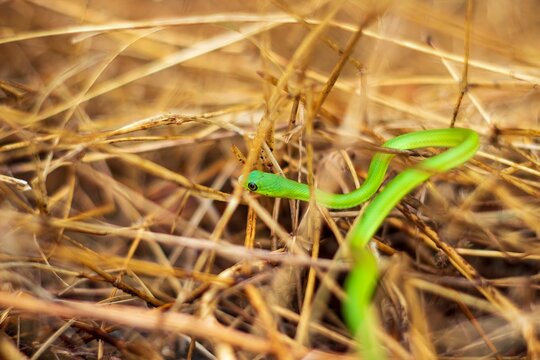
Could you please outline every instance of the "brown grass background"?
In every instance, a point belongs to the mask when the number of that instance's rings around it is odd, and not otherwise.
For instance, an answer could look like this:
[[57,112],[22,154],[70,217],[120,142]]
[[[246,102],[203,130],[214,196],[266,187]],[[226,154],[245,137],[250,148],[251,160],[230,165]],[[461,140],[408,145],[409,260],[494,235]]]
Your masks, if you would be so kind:
[[[409,131],[456,126],[472,128],[481,135],[482,147],[473,160],[449,173],[437,175],[405,199],[385,222],[375,239],[380,257],[381,280],[373,302],[381,323],[376,330],[391,358],[423,359],[504,358],[540,357],[540,344],[537,340],[539,263],[540,125],[540,3],[536,1],[439,1],[133,1],[3,0],[0,9],[0,359],[296,359],[355,358],[356,346],[341,318],[342,282],[349,264],[335,255],[360,208],[330,212],[300,203],[255,197],[241,191],[236,178],[255,166],[306,182],[313,175],[320,188],[347,193],[361,182],[374,151],[386,139]],[[418,155],[397,157],[388,176],[418,161]]]

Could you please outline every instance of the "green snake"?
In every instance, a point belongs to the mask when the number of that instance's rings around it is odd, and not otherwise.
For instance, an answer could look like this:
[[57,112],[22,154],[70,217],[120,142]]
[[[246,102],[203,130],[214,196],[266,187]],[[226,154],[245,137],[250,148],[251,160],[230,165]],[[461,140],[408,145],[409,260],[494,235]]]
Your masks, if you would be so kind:
[[[448,128],[421,131],[403,134],[385,142],[383,147],[401,150],[410,150],[431,147],[443,147],[447,150],[424,160],[418,164],[403,171],[385,185],[383,189],[366,207],[361,217],[347,234],[347,241],[353,260],[353,267],[345,282],[347,297],[343,305],[344,318],[352,334],[356,336],[362,346],[364,355],[369,359],[376,359],[384,356],[376,339],[368,325],[372,323],[372,315],[369,310],[373,293],[376,286],[378,274],[376,261],[371,253],[365,248],[386,217],[402,198],[434,174],[445,172],[464,163],[474,156],[479,147],[479,135],[472,130],[461,128]],[[341,209],[354,207],[368,200],[377,192],[383,181],[390,162],[395,155],[390,153],[376,153],[372,158],[366,179],[360,188],[345,194],[335,194],[316,189],[315,196],[317,204],[334,209]],[[245,188],[252,192],[266,196],[310,201],[310,191],[308,185],[296,182],[275,174],[253,170],[245,181],[240,180]]]

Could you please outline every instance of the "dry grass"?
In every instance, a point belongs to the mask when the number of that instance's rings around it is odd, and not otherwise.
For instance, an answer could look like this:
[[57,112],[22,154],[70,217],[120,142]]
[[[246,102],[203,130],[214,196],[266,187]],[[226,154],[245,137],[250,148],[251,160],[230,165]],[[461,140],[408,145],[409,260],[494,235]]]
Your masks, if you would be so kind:
[[[482,148],[473,161],[449,174],[439,174],[406,199],[388,218],[377,237],[382,275],[374,302],[381,319],[380,337],[393,358],[515,358],[540,356],[540,344],[537,338],[540,235],[540,92],[540,4],[535,1],[314,1],[226,2],[29,0],[0,2],[0,218],[0,359],[149,359],[354,358],[355,345],[341,319],[342,281],[349,266],[335,255],[358,211],[331,212],[297,203],[249,196],[240,189],[235,179],[257,165],[305,182],[313,177],[320,187],[345,192],[360,184],[376,145],[398,134],[425,128],[469,127],[481,133]],[[418,159],[400,155],[390,176]]]

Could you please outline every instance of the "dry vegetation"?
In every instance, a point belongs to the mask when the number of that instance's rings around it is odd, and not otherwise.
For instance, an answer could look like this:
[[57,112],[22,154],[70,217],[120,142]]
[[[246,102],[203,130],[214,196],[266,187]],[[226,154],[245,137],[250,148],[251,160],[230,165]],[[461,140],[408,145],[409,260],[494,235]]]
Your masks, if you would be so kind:
[[[1,359],[150,359],[355,358],[355,344],[343,323],[339,306],[348,262],[334,256],[359,209],[337,212],[309,209],[307,204],[249,196],[239,188],[236,178],[255,166],[304,181],[313,174],[319,187],[345,193],[361,182],[374,151],[384,140],[399,134],[426,128],[469,127],[480,133],[483,147],[468,165],[435,177],[403,201],[387,220],[375,239],[380,255],[381,280],[373,302],[380,316],[380,335],[392,358],[515,358],[539,356],[537,292],[539,279],[540,114],[540,4],[536,1],[301,1],[133,1],[9,0],[0,2],[0,344]],[[390,177],[430,152],[396,158]]]

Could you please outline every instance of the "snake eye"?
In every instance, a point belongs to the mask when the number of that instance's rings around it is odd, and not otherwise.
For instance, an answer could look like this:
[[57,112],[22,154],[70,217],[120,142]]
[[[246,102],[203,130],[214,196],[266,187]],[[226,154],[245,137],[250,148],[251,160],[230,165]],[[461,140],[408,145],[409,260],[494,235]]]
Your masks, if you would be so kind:
[[254,182],[249,182],[247,185],[248,189],[251,191],[255,191],[259,188],[258,187]]

